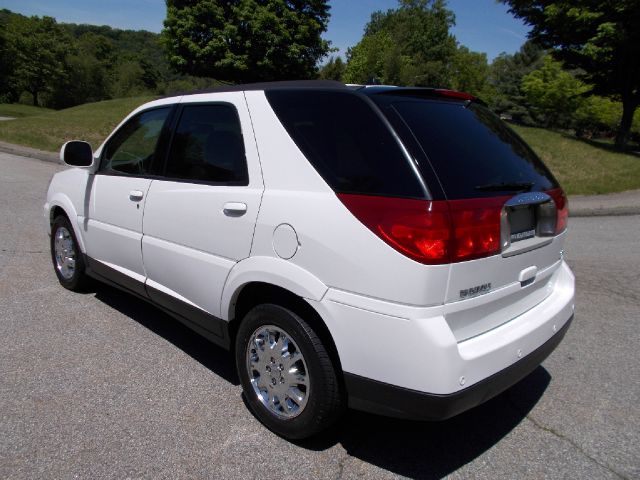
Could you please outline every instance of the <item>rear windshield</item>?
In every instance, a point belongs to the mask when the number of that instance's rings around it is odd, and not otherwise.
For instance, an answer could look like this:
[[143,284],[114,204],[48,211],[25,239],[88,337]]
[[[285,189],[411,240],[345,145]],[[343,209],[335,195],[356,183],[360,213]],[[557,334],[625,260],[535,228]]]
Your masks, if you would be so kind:
[[304,90],[272,90],[265,93],[277,116],[304,155],[334,191],[341,193],[351,193],[416,198],[425,198],[425,190],[411,161],[379,113],[365,98],[351,92]]
[[[407,125],[427,158],[418,161],[427,162],[431,165],[422,165],[423,174],[427,177],[429,172],[434,171],[447,199],[456,199],[484,197],[523,191],[542,191],[557,187],[557,182],[542,162],[515,132],[485,107],[475,103],[441,100],[410,99],[397,97],[376,99],[374,95],[373,100],[391,107]],[[430,186],[429,179],[425,178]]]

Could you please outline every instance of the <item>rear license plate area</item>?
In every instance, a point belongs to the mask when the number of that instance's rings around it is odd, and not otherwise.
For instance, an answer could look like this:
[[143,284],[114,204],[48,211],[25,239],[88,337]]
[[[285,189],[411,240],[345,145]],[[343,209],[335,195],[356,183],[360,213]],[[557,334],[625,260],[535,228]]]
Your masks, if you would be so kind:
[[510,241],[513,243],[535,237],[536,232],[536,220],[535,209],[531,206],[527,205],[508,209],[508,217],[510,228]]

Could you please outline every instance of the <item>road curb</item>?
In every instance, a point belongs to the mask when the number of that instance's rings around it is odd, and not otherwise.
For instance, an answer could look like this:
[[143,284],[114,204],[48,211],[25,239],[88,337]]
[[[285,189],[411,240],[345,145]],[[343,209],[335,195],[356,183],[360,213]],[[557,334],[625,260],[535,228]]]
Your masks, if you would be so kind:
[[[640,215],[640,190],[635,190],[611,194],[587,196],[581,195],[569,196],[570,217],[626,216],[636,215]],[[0,141],[0,151],[2,152],[29,157],[52,163],[61,164],[58,154],[23,146]]]
[[24,156],[52,163],[61,164],[59,154],[40,150],[32,148],[0,141],[0,151],[7,153]]
[[584,209],[572,210],[570,207],[570,218],[587,217],[610,216],[627,216],[640,215],[640,207],[629,206],[631,207],[604,208],[592,209]]

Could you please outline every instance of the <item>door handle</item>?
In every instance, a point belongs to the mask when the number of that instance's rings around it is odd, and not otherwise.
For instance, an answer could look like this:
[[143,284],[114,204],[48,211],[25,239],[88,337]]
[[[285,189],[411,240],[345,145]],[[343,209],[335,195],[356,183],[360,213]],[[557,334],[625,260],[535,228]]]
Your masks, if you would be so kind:
[[129,199],[134,202],[138,202],[142,200],[144,195],[145,194],[141,191],[137,190],[131,190],[129,194]]
[[223,212],[226,216],[233,217],[237,217],[241,216],[245,214],[247,210],[247,204],[240,202],[226,202],[223,207]]

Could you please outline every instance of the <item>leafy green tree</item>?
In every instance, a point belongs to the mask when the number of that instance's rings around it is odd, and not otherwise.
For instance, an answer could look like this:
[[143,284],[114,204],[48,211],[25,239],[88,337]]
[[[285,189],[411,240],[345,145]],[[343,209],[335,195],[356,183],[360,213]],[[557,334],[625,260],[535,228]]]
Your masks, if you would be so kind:
[[454,23],[454,14],[446,8],[444,0],[400,0],[398,8],[373,13],[360,42],[349,51],[345,80],[354,83],[365,83],[375,78],[383,83],[391,83],[399,85],[421,85],[446,87],[451,85],[451,63],[456,51],[456,40],[448,31]]
[[329,42],[321,38],[321,34],[328,28],[329,8],[326,0],[243,0],[235,1],[213,0],[167,0],[167,15],[162,33],[170,64],[181,72],[198,76],[207,76],[233,82],[272,80],[296,78],[314,78],[317,74],[317,62],[329,52]]
[[489,87],[490,95],[485,99],[493,110],[517,123],[532,125],[536,123],[532,109],[521,89],[523,77],[541,65],[545,50],[533,42],[529,41],[523,44],[519,51],[512,55],[504,53],[495,58],[490,67],[489,78]]
[[48,17],[34,17],[12,16],[7,26],[7,39],[15,55],[14,59],[13,82],[21,90],[25,90],[31,94],[33,99],[33,105],[39,105],[39,94],[52,91],[55,85],[65,78],[65,57],[72,48],[72,40],[65,30],[56,23],[55,19]]
[[121,63],[116,67],[115,74],[115,79],[111,88],[113,96],[117,98],[126,97],[130,97],[140,95],[148,91],[145,81],[145,71],[139,62],[135,60],[130,60]]
[[538,117],[546,127],[557,127],[568,128],[572,126],[575,113],[584,102],[583,95],[591,88],[563,69],[561,62],[554,60],[551,55],[544,56],[543,64],[537,69],[524,76],[522,80],[522,89],[528,101],[538,113]]
[[[394,82],[392,78],[398,75],[397,71],[401,69],[403,64],[407,62],[400,59],[401,54],[397,50],[397,46],[393,46],[393,41],[391,35],[385,31],[377,31],[377,32],[365,35],[358,44],[351,48],[347,52],[347,63],[345,68],[344,77],[345,82],[360,84],[375,83],[402,84],[399,82]],[[387,65],[394,58],[398,59],[401,65],[391,65],[388,69]]]
[[509,11],[534,27],[529,36],[545,46],[557,48],[553,54],[568,67],[581,69],[584,81],[593,86],[594,93],[620,100],[624,106],[615,144],[620,148],[627,144],[635,110],[640,104],[640,3],[636,0],[589,0],[500,0],[509,6]]
[[15,100],[16,94],[15,90],[12,86],[11,80],[14,68],[14,55],[11,51],[6,32],[6,26],[4,23],[0,23],[0,102],[4,103]]
[[342,81],[345,71],[346,64],[340,56],[334,57],[332,56],[329,60],[324,66],[320,68],[319,74],[319,78],[327,80],[331,80]]
[[459,46],[453,59],[451,75],[452,79],[451,87],[457,90],[466,92],[477,96],[484,97],[488,89],[489,67],[485,53],[474,52],[463,46]]

